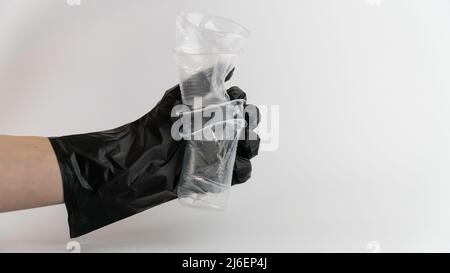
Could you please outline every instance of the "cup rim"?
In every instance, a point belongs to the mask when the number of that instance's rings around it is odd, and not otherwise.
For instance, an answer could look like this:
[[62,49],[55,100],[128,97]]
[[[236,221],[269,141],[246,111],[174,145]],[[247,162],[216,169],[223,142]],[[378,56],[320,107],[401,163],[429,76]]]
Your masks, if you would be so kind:
[[175,54],[184,55],[192,55],[199,56],[203,55],[207,56],[218,55],[237,56],[241,54],[239,53],[233,53],[224,51],[212,52],[190,52],[183,51],[182,49],[177,47],[178,48],[173,48],[172,50]]
[[[232,20],[219,16],[196,12],[187,12],[179,11],[177,21],[181,18],[185,22],[191,26],[196,29],[201,29],[202,32],[205,32],[217,34],[223,34],[241,38],[245,40],[248,39],[251,33],[247,28],[240,24]],[[235,25],[239,32],[226,31],[222,30],[214,30],[202,27],[193,23],[189,16],[190,15],[201,16],[229,23],[230,24]],[[236,51],[226,51],[204,52],[199,52],[194,50],[190,50],[186,51],[183,47],[177,46],[173,49],[174,54],[185,55],[199,56],[203,55],[207,56],[216,55],[221,55],[236,56],[242,52],[242,48]]]
[[179,13],[178,11],[178,16],[182,17],[187,22],[191,25],[196,28],[200,27],[196,25],[187,17],[190,15],[199,15],[203,16],[217,19],[223,21],[228,22],[237,26],[243,32],[241,33],[237,33],[228,31],[218,30],[206,29],[205,27],[203,30],[208,32],[219,33],[235,35],[241,36],[245,38],[249,37],[251,33],[248,29],[239,23],[233,20],[226,18],[220,16],[203,13],[195,12],[186,12],[180,11]]

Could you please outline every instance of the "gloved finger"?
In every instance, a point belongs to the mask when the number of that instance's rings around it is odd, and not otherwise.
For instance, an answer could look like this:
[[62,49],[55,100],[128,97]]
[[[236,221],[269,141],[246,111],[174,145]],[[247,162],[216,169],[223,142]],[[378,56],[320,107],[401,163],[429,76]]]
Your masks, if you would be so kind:
[[255,105],[249,104],[245,107],[244,111],[246,123],[246,127],[243,133],[242,139],[238,143],[237,154],[243,157],[250,159],[254,157],[258,154],[260,143],[260,139],[255,130],[260,122],[260,113],[258,108]]
[[252,104],[246,104],[244,108],[245,118],[246,121],[248,125],[248,127],[251,127],[251,129],[255,129],[257,127],[261,120],[261,114],[259,109],[256,105]]
[[229,95],[230,99],[231,100],[242,99],[246,101],[247,99],[246,93],[243,90],[236,86],[233,86],[227,90],[227,94]]
[[175,105],[181,102],[181,93],[180,86],[178,85],[175,86],[169,89],[164,93],[163,97],[160,102],[161,103],[162,102],[165,104],[171,105]]
[[[243,139],[238,142],[237,155],[243,157],[250,159],[256,156],[258,153],[260,143],[260,139],[254,130],[255,130],[258,125],[260,121],[260,112],[258,108],[254,105],[250,104],[244,106],[244,112],[246,123],[246,127],[244,131]],[[230,100],[241,99],[247,100],[247,96],[245,92],[237,86],[233,86],[227,90]]]
[[[248,104],[246,102],[244,106],[245,116],[246,122],[253,125],[253,129],[254,127],[255,129],[260,122],[260,117],[261,117],[260,113],[259,108],[252,104]],[[247,96],[245,92],[237,86],[233,86],[227,90],[227,94],[229,95],[230,99],[231,100],[242,99],[246,101],[247,101]]]
[[173,110],[175,106],[183,104],[182,103],[180,86],[176,85],[165,92],[162,98],[158,103],[158,107],[155,108],[158,109],[157,113],[161,118],[163,117],[170,118],[170,123],[172,124],[177,120],[179,119],[179,116],[172,116],[172,110]]
[[233,172],[232,185],[240,184],[245,182],[251,177],[252,167],[250,160],[247,158],[242,157],[238,155],[237,154],[235,161]]
[[245,158],[250,159],[258,155],[260,143],[260,137],[256,134],[255,133],[256,139],[249,140],[251,139],[245,139],[238,141],[237,154],[237,155]]

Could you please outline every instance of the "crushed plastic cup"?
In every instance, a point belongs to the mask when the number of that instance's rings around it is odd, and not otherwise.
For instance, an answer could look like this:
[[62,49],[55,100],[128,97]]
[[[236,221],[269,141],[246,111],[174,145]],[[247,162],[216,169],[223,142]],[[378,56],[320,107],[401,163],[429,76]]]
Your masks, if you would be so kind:
[[242,50],[250,32],[238,23],[220,17],[195,13],[179,13],[176,22],[177,43],[174,50],[176,59],[182,99],[183,104],[188,105],[191,112],[183,113],[184,117],[201,115],[199,121],[209,120],[204,116],[210,111],[224,110],[232,113],[220,119],[214,119],[205,124],[194,123],[193,128],[183,128],[183,137],[186,141],[186,145],[182,171],[178,188],[178,198],[182,204],[199,207],[225,209],[231,184],[238,140],[246,124],[243,112],[244,100],[231,100],[226,92],[225,79],[234,67],[237,59]]

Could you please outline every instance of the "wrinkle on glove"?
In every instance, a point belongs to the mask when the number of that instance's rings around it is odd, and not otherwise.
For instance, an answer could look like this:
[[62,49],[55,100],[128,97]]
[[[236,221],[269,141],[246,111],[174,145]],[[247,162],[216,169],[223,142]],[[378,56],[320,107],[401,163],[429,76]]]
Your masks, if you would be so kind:
[[[68,220],[71,238],[80,236],[145,210],[177,198],[176,191],[182,167],[185,141],[175,141],[171,135],[171,128],[173,121],[170,115],[173,107],[181,103],[181,93],[178,85],[166,92],[163,98],[150,112],[134,122],[111,130],[93,133],[49,138],[57,158],[62,178],[64,194],[64,199],[68,214]],[[243,183],[249,179],[251,174],[251,167],[250,158],[257,154],[260,139],[251,141],[245,140],[239,140],[237,155],[233,173],[233,184]],[[245,93],[236,86],[227,91],[231,99],[245,97]]]

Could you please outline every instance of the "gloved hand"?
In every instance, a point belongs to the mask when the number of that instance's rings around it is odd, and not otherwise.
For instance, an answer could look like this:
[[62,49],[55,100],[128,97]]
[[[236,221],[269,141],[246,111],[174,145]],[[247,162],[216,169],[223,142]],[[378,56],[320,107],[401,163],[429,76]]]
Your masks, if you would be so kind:
[[[184,141],[175,141],[171,136],[171,126],[173,122],[171,111],[175,105],[181,104],[180,86],[175,86],[166,92],[161,101],[147,114],[133,122],[115,129],[101,132],[49,138],[56,155],[62,176],[65,203],[68,213],[68,219],[71,238],[77,237],[117,221],[176,198],[176,191],[183,162],[184,148]],[[259,138],[255,140],[244,139],[239,141],[233,175],[232,185],[246,182],[251,176],[251,166],[250,159],[258,154]],[[246,99],[246,94],[237,87],[232,87],[227,92],[231,99]],[[246,114],[248,125],[255,126],[260,120],[249,120]],[[248,104],[249,111],[257,111],[256,107]],[[248,126],[245,134],[248,136]]]

